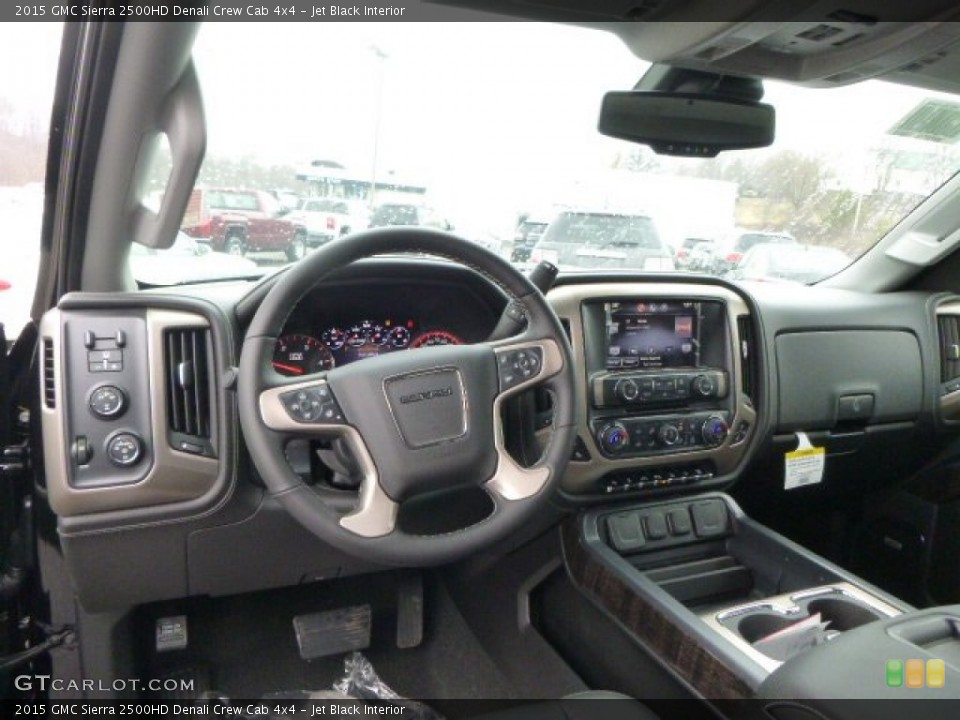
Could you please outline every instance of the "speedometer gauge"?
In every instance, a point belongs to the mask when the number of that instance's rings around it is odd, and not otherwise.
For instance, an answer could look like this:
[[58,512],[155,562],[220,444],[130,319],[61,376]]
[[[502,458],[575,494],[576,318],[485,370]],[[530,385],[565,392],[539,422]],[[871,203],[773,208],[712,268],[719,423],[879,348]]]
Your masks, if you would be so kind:
[[335,361],[330,349],[314,337],[298,334],[282,336],[276,341],[272,364],[275,370],[280,374],[289,376],[304,375],[331,369],[335,366]]
[[447,345],[461,345],[465,342],[456,335],[447,331],[437,330],[423,333],[411,344],[412,348]]

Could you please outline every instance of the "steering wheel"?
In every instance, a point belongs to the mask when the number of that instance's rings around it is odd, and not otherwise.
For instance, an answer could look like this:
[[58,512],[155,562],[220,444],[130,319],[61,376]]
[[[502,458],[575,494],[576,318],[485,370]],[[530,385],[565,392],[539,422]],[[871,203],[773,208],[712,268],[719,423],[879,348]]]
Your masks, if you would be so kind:
[[[571,347],[559,321],[542,294],[509,263],[480,246],[450,234],[422,228],[397,227],[372,230],[337,239],[309,254],[281,276],[262,302],[247,331],[241,353],[237,389],[241,425],[251,457],[269,491],[296,520],[322,540],[358,558],[385,564],[419,566],[442,564],[467,556],[520,528],[546,502],[567,464],[575,437],[574,377]],[[362,258],[399,252],[440,256],[470,267],[500,287],[510,298],[505,313],[524,329],[512,337],[470,345],[429,347],[387,354],[297,379],[281,377],[271,366],[275,343],[291,310],[310,289],[336,270]],[[402,530],[397,518],[402,504],[418,496],[472,484],[486,490],[494,507],[486,518],[467,527],[436,535],[422,535]],[[344,506],[344,492],[305,485],[286,460],[283,448],[292,438],[340,438],[349,448],[362,477],[358,495]],[[539,461],[523,468],[505,450],[500,409],[506,398],[539,384],[550,390],[553,403],[552,434]]]

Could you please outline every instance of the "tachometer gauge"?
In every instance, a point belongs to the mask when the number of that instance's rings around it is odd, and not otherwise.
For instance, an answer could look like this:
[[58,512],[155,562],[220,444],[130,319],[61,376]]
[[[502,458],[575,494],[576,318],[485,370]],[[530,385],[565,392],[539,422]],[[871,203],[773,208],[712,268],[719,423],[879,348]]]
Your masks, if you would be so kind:
[[321,339],[326,346],[332,350],[338,350],[343,347],[346,338],[344,331],[336,327],[330,327],[321,333]]
[[390,330],[388,342],[392,348],[400,349],[406,348],[410,342],[410,332],[406,327],[399,325]]
[[460,345],[465,344],[463,340],[454,334],[447,331],[437,330],[423,333],[411,344],[411,348],[446,345]]
[[298,334],[281,337],[276,341],[272,364],[275,370],[280,374],[289,376],[304,375],[331,369],[335,366],[335,361],[330,349],[314,337]]

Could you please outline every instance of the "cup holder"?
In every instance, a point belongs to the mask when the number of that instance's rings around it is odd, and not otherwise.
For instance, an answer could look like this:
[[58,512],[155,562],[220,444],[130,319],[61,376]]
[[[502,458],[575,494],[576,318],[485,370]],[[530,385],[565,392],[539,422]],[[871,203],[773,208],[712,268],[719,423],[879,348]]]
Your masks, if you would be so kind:
[[817,598],[807,603],[806,608],[808,614],[813,615],[819,612],[824,622],[829,622],[829,629],[837,631],[847,631],[880,619],[882,615],[854,601],[843,598]]
[[744,616],[737,624],[737,631],[742,638],[751,644],[759,640],[798,622],[803,618],[802,614],[789,617],[768,613],[755,613]]

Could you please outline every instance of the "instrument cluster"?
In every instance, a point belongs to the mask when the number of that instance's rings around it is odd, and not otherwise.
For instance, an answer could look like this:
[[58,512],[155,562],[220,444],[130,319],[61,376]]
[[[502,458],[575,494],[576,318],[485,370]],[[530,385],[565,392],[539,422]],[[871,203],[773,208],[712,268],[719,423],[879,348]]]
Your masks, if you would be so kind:
[[290,376],[304,375],[328,370],[360,360],[391,352],[437,345],[459,345],[465,343],[462,338],[446,329],[420,326],[415,320],[387,318],[382,321],[366,319],[344,326],[330,325],[315,335],[299,333],[283,335],[276,342],[272,365],[279,374]]

